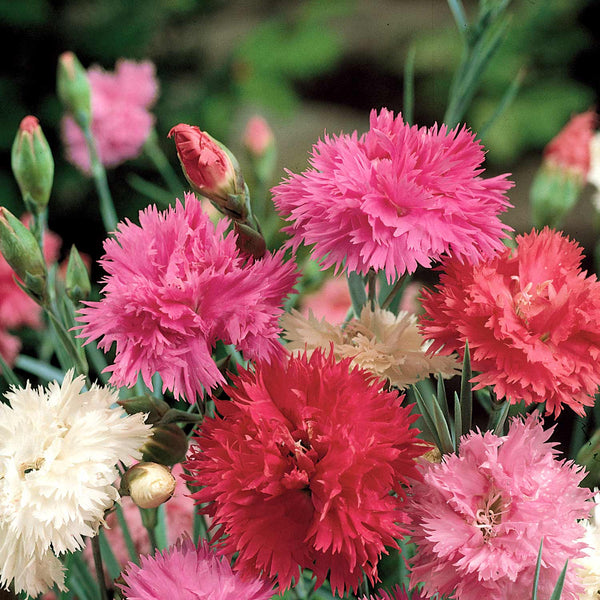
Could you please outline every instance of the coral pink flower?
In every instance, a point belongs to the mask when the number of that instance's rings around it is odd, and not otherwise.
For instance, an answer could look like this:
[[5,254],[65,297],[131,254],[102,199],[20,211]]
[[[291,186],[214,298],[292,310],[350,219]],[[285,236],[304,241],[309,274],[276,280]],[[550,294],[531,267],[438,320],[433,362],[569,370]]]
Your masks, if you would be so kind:
[[[92,130],[100,162],[107,167],[113,167],[125,161],[138,156],[154,125],[154,116],[148,111],[156,100],[158,89],[154,66],[150,61],[137,62],[122,59],[116,63],[115,73],[109,73],[98,67],[93,67],[88,70],[88,74],[91,91]],[[62,131],[68,160],[85,173],[90,174],[90,158],[83,132],[69,115],[64,117],[62,124]]]
[[591,110],[572,117],[565,127],[549,142],[544,151],[544,158],[547,163],[565,170],[571,171],[585,178],[590,168],[590,146],[598,118],[595,111]]
[[364,274],[370,269],[384,269],[389,280],[416,269],[418,264],[428,267],[446,253],[473,264],[502,247],[501,239],[510,228],[500,222],[497,215],[510,205],[503,193],[513,185],[504,175],[487,179],[480,178],[484,153],[482,147],[465,128],[448,131],[445,125],[426,128],[411,127],[385,108],[378,114],[372,110],[369,131],[359,138],[356,133],[325,138],[313,147],[310,169],[299,175],[289,172],[289,178],[273,189],[275,205],[280,213],[293,222],[285,230],[293,236],[289,244],[296,249],[301,243],[314,245],[314,252],[324,268],[331,266]]
[[244,145],[251,154],[257,157],[263,156],[266,152],[274,143],[274,135],[269,125],[265,119],[258,114],[249,119],[244,132],[243,141]]
[[345,278],[328,278],[317,292],[305,295],[301,301],[301,313],[307,317],[311,311],[316,319],[324,319],[335,325],[343,323],[351,306],[351,299],[347,282]]
[[[540,543],[543,539],[542,563],[539,582],[539,598],[549,598],[565,562],[583,555],[583,527],[577,520],[587,517],[592,506],[589,501],[592,492],[578,486],[586,472],[575,463],[557,460],[553,443],[547,442],[552,431],[545,431],[538,417],[531,415],[524,420],[514,419],[507,435],[500,438],[490,432],[474,432],[462,437],[459,454],[446,455],[441,464],[421,462],[424,481],[413,486],[411,510],[413,521],[412,541],[416,543],[417,553],[412,562],[411,585],[422,582],[428,598],[437,592],[461,600],[479,600],[483,598],[502,600],[530,598]],[[567,571],[562,599],[576,600],[581,589],[573,565]]]
[[[20,350],[21,346],[19,338],[0,328],[0,355],[9,366],[12,366]],[[0,375],[2,371],[0,366]]]
[[203,388],[212,388],[225,381],[211,355],[217,340],[234,345],[250,359],[262,358],[268,360],[282,351],[278,338],[280,330],[277,322],[284,299],[293,289],[297,277],[294,262],[283,262],[283,252],[267,254],[260,260],[245,260],[236,247],[236,233],[225,234],[229,221],[224,219],[214,226],[193,194],[186,194],[185,206],[177,200],[177,207],[161,212],[152,206],[140,212],[140,227],[128,221],[120,224],[116,236],[105,241],[105,255],[100,262],[108,273],[103,290],[105,297],[98,302],[87,302],[78,320],[83,323],[81,337],[100,340],[98,345],[106,351],[116,342],[116,362],[106,370],[112,371],[111,382],[118,386],[133,386],[139,373],[149,387],[153,373],[160,372],[164,387],[193,403]]
[[586,273],[581,271],[582,249],[573,241],[554,231],[547,229],[517,237],[518,248],[513,251],[507,249],[492,260],[475,266],[465,266],[454,260],[447,261],[436,291],[424,291],[423,304],[425,311],[421,324],[424,337],[433,339],[432,351],[439,350],[444,353],[462,352],[468,339],[473,369],[482,372],[474,378],[478,389],[492,384],[498,397],[506,397],[512,404],[524,399],[527,404],[546,401],[546,411],[558,415],[565,404],[582,416],[585,406],[593,406],[593,396],[600,382],[598,363],[600,356],[600,285],[595,276],[586,277]]
[[404,491],[402,484],[417,473],[415,459],[427,449],[416,437],[418,430],[410,427],[417,416],[409,414],[412,407],[401,407],[403,396],[384,390],[384,383],[357,369],[350,370],[350,360],[336,361],[318,349],[310,357],[298,356],[267,364],[259,361],[254,371],[243,371],[228,390],[231,400],[215,400],[219,417],[205,420],[186,466],[190,470],[192,484],[205,487],[193,495],[202,510],[212,517],[224,554],[239,552],[235,567],[247,575],[259,575],[277,582],[281,592],[289,588],[302,567],[312,570],[319,586],[329,574],[332,589],[342,595],[344,591],[359,586],[363,571],[372,582],[377,579],[377,563],[386,546],[397,547],[395,539],[405,534]]
[[242,579],[233,572],[229,563],[217,557],[203,540],[197,548],[188,537],[161,553],[158,549],[154,556],[142,556],[140,566],[130,563],[123,575],[124,585],[120,585],[127,600],[163,600],[167,597],[171,600],[269,600],[273,593],[268,585],[256,579],[248,581]]

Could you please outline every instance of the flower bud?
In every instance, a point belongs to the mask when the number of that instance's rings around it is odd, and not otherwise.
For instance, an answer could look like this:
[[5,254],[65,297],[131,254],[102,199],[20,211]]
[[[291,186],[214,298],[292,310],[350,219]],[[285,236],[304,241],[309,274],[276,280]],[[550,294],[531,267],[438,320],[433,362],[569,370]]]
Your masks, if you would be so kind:
[[174,137],[177,152],[184,174],[194,191],[211,200],[221,211],[237,220],[245,220],[247,216],[246,195],[244,183],[237,160],[227,148],[197,127],[184,124],[179,124],[171,129],[167,137]]
[[269,149],[274,145],[274,135],[267,121],[262,116],[254,115],[248,122],[245,129],[243,140],[244,145],[250,155],[258,158],[264,156]]
[[80,127],[85,128],[89,125],[91,118],[91,91],[88,77],[85,70],[73,52],[64,52],[59,58],[57,76],[57,92],[60,99],[66,109],[70,112],[77,123]]
[[124,476],[121,483],[121,495],[129,495],[134,503],[142,509],[156,508],[171,498],[175,490],[176,485],[176,481],[168,467],[160,464],[149,462],[140,462],[130,468]]
[[250,227],[238,222],[234,222],[234,230],[237,234],[236,245],[240,251],[257,259],[262,258],[266,252],[266,243],[262,235]]
[[29,290],[39,297],[45,297],[47,270],[41,250],[33,234],[9,211],[4,207],[0,207],[0,251],[13,270]]
[[120,400],[117,403],[124,408],[127,414],[143,413],[147,413],[146,423],[153,425],[159,422],[165,414],[170,408],[169,404],[163,400],[147,394],[146,395]]
[[147,462],[153,462],[170,466],[182,461],[186,455],[188,447],[188,439],[181,427],[175,424],[153,426],[152,432],[152,436],[144,445],[141,449],[143,460]]
[[68,261],[65,282],[65,290],[68,297],[75,303],[79,302],[88,298],[91,290],[91,285],[87,269],[79,253],[74,245],[72,245]]
[[21,122],[12,147],[11,160],[12,170],[26,204],[28,210],[38,212],[43,211],[47,205],[52,187],[54,171],[54,163],[50,147],[35,116],[27,116]]

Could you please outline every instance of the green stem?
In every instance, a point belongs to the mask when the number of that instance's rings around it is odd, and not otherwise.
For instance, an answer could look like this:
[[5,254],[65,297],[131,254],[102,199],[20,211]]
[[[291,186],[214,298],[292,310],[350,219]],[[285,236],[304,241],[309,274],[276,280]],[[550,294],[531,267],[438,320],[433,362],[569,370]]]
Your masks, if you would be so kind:
[[158,511],[156,508],[144,509],[140,508],[141,515],[143,524],[147,531],[152,548],[152,550],[156,550],[158,547],[158,543],[156,533],[157,519],[158,515]]
[[120,505],[116,504],[116,513],[117,519],[119,523],[128,552],[131,559],[134,563],[139,564],[139,559],[138,554],[133,541],[131,535],[127,522],[125,518],[123,510]]
[[392,303],[396,296],[398,292],[402,289],[407,277],[407,273],[404,273],[396,282],[385,299],[381,305],[381,309],[388,309]]
[[374,310],[376,302],[376,281],[377,275],[376,270],[370,269],[367,275],[367,281],[368,299],[370,306],[371,310]]
[[108,600],[109,597],[105,582],[100,545],[98,534],[91,539],[93,556],[97,579],[100,590],[100,595],[102,600]]
[[176,196],[181,194],[184,189],[177,175],[157,141],[157,136],[155,131],[153,130],[144,144],[144,150],[147,156],[152,162],[168,187],[171,193]]
[[116,231],[118,219],[112,198],[109,188],[105,169],[98,157],[98,156],[91,128],[88,124],[83,130],[87,145],[90,157],[91,170],[100,202],[100,211],[105,230],[109,233]]

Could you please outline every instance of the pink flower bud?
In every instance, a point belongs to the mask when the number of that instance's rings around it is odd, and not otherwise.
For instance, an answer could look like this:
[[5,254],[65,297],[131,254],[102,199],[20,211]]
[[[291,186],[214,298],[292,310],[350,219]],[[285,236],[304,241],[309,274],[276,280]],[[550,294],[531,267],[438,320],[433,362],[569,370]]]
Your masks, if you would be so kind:
[[187,180],[195,191],[211,200],[222,208],[226,208],[231,196],[236,196],[243,192],[243,184],[236,159],[227,149],[208,134],[197,127],[184,124],[179,124],[171,129],[167,137],[174,137],[178,156]]
[[274,143],[274,135],[268,123],[263,117],[256,115],[251,118],[248,122],[245,129],[243,141],[244,145],[251,154],[257,157],[263,156],[266,152]]
[[590,144],[593,136],[597,118],[595,111],[591,110],[574,116],[560,132],[549,142],[544,151],[544,159],[547,164],[573,173],[585,179],[590,167]]

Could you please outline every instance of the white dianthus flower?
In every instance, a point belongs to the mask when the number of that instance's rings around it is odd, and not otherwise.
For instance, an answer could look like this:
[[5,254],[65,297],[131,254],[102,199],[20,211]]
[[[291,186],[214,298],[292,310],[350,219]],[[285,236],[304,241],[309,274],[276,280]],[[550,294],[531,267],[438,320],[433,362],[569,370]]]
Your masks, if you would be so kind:
[[585,534],[583,540],[587,546],[584,550],[585,556],[576,560],[578,575],[585,591],[580,597],[580,600],[600,600],[600,492],[597,492],[594,497],[595,505],[589,520],[581,522],[585,527]]
[[33,597],[55,585],[62,589],[64,580],[61,563],[55,556],[84,547],[84,536],[96,536],[105,512],[120,497],[113,483],[118,476],[116,465],[119,461],[128,464],[142,457],[139,449],[152,434],[143,414],[127,415],[121,407],[115,404],[119,394],[111,388],[93,385],[90,390],[82,392],[85,379],[81,376],[73,379],[73,371],[68,371],[61,386],[55,381],[46,388],[13,388],[5,395],[11,404],[0,404],[0,586],[7,587],[13,579],[16,592],[24,591]]

